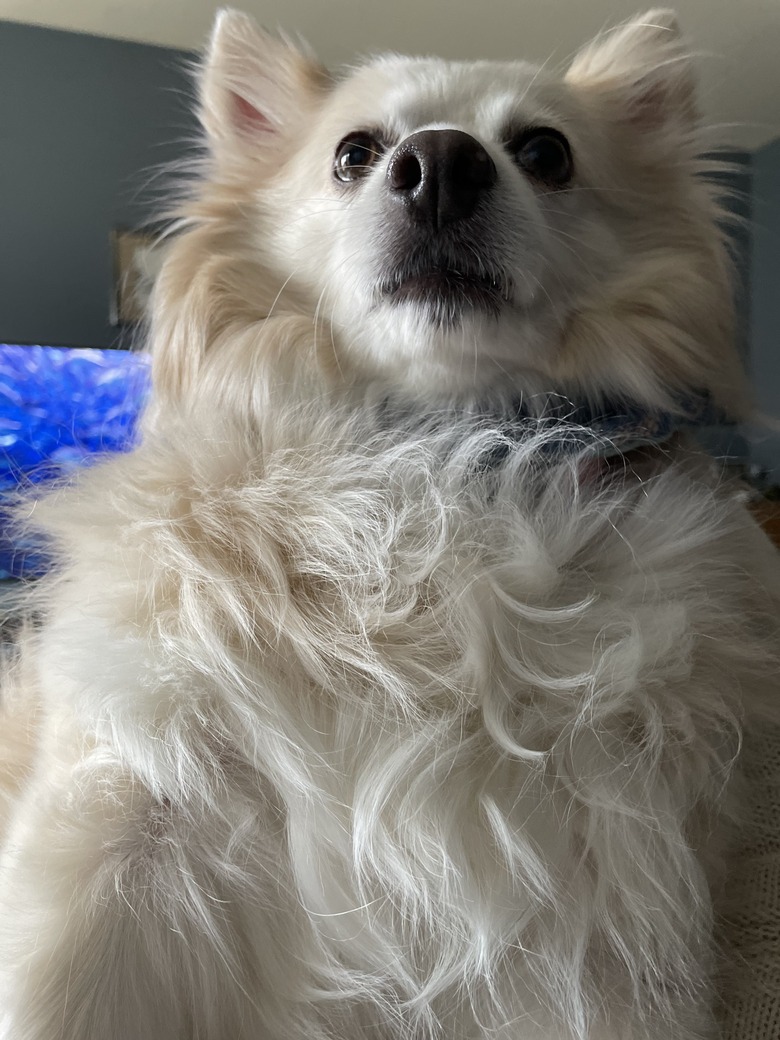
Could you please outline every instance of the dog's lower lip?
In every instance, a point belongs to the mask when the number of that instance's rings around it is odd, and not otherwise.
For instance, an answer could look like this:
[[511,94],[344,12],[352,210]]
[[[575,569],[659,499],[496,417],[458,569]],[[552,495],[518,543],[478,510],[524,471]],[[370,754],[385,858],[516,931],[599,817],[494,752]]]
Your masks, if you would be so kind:
[[500,301],[506,300],[506,291],[502,280],[496,276],[466,273],[451,269],[430,269],[393,281],[384,286],[384,294],[395,302],[445,299],[472,305],[484,304],[494,306]]

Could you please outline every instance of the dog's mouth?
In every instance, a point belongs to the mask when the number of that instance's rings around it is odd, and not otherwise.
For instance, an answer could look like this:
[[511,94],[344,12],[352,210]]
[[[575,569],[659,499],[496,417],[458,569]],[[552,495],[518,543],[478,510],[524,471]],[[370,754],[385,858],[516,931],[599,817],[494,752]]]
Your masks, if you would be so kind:
[[399,268],[383,281],[381,288],[381,297],[393,304],[411,303],[423,306],[428,310],[433,320],[453,322],[463,311],[476,310],[497,314],[510,298],[510,287],[507,279],[499,271],[472,271],[442,266],[434,266],[416,270]]

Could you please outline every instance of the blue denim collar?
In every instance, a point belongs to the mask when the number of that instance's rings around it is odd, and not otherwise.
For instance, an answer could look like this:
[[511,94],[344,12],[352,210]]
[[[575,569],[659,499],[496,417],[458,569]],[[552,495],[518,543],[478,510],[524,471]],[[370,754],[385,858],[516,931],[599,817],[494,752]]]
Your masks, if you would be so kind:
[[577,404],[563,395],[549,394],[540,409],[538,397],[533,400],[533,407],[521,399],[511,408],[505,431],[513,439],[559,424],[562,432],[561,440],[550,439],[547,451],[560,456],[586,450],[603,457],[622,454],[639,447],[663,444],[675,433],[707,426],[720,425],[729,421],[722,409],[715,405],[709,393],[702,391],[679,397],[674,403],[674,408],[668,410],[652,409],[632,401],[608,401],[598,406]]

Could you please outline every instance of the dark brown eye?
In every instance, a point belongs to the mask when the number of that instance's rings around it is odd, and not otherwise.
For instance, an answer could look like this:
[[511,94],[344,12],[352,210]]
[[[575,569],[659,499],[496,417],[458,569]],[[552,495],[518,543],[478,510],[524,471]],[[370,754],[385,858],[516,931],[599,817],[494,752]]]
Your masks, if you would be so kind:
[[573,162],[570,146],[563,134],[553,128],[534,128],[521,131],[511,140],[507,146],[519,167],[530,176],[549,187],[557,188],[565,186],[573,177]]
[[384,149],[381,143],[373,136],[366,132],[360,132],[349,135],[341,142],[336,151],[334,163],[334,175],[337,180],[348,183],[355,181],[367,175],[383,153]]

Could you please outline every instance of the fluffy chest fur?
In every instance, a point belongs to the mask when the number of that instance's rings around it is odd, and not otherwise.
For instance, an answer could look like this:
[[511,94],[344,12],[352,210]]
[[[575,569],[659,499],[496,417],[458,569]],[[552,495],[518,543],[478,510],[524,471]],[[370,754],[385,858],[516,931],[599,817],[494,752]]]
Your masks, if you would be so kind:
[[[502,442],[499,431],[452,427],[425,435],[369,434],[364,427],[325,420],[307,436],[238,457],[232,437],[230,465],[183,469],[181,449],[139,452],[86,475],[82,487],[43,507],[73,559],[52,593],[52,620],[35,642],[49,726],[86,732],[95,745],[78,767],[87,782],[110,750],[111,774],[101,797],[120,799],[128,786],[138,786],[136,805],[110,842],[132,907],[174,920],[186,936],[201,935],[241,974],[262,1035],[289,1037],[291,1002],[303,1036],[333,1036],[343,1013],[386,1036],[479,1036],[486,1026],[509,1038],[518,1018],[528,1036],[599,1035],[599,992],[617,987],[613,1016],[657,1015],[656,1037],[708,987],[709,861],[699,850],[737,751],[740,684],[771,669],[774,605],[757,572],[772,557],[734,497],[683,452],[640,483],[630,473],[582,486],[575,460],[551,466],[543,454],[550,430],[509,445],[500,467],[484,465]],[[758,547],[755,570],[732,566],[736,547],[745,559]],[[240,954],[227,920],[241,922]],[[95,583],[82,580],[87,553]]]

